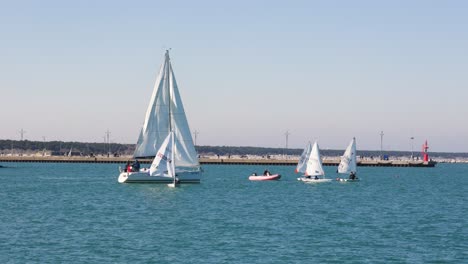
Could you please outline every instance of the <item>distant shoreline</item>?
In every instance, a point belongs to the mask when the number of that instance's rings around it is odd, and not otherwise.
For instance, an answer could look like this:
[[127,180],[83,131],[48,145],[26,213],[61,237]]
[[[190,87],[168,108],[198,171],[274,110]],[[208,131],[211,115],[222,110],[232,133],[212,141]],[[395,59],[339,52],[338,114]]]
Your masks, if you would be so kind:
[[[17,156],[22,154],[30,156],[40,154],[45,154],[48,156],[64,156],[70,153],[75,156],[100,156],[108,154],[122,156],[131,156],[134,152],[135,144],[103,143],[70,142],[58,141],[51,141],[5,140],[0,140],[0,156],[12,155]],[[255,155],[259,156],[280,155],[301,155],[303,149],[294,148],[268,147],[230,146],[206,146],[196,145],[196,150],[201,156],[212,155],[228,156],[241,155]],[[378,157],[382,155],[386,155],[390,157],[409,157],[412,155],[422,157],[419,150],[412,151],[388,150],[368,150],[358,149],[357,154],[362,157]],[[459,158],[468,160],[468,153],[464,152],[429,152],[430,157],[434,158],[455,159]],[[340,157],[343,153],[345,149],[321,149],[321,155],[326,156]]]

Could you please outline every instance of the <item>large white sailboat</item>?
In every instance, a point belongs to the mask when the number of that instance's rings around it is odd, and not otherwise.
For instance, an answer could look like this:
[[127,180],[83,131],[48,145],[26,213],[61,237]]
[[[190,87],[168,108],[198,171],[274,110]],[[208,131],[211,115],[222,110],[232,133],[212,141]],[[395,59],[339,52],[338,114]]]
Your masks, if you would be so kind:
[[310,142],[309,142],[301,156],[296,169],[296,173],[304,173],[304,176],[296,179],[308,183],[317,183],[330,182],[331,179],[325,178],[325,172],[324,172],[320,155],[320,149],[316,141],[312,147]]
[[359,181],[359,180],[356,175],[357,171],[356,147],[356,140],[357,139],[353,138],[341,158],[340,164],[339,164],[337,172],[341,174],[349,174],[349,179],[337,178],[338,181],[346,182],[349,181]]
[[174,185],[178,183],[199,183],[201,176],[201,170],[182,102],[169,57],[169,51],[166,51],[165,60],[158,75],[146,114],[145,121],[140,133],[133,158],[154,158],[152,165],[149,169],[144,168],[137,171],[121,171],[118,180],[121,183],[170,183]]

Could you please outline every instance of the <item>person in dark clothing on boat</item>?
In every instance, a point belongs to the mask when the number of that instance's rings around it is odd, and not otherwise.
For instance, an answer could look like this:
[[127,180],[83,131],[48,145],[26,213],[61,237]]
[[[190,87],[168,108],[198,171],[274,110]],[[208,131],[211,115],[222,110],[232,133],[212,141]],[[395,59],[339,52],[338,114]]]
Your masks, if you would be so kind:
[[138,160],[136,158],[132,165],[133,169],[133,171],[134,171],[138,172],[140,169],[140,164]]
[[263,174],[265,176],[269,176],[270,174],[269,170],[267,169],[266,168]]
[[314,180],[318,180],[319,179],[317,175],[315,175]]
[[355,172],[351,172],[349,178],[350,180],[354,180],[357,179]]

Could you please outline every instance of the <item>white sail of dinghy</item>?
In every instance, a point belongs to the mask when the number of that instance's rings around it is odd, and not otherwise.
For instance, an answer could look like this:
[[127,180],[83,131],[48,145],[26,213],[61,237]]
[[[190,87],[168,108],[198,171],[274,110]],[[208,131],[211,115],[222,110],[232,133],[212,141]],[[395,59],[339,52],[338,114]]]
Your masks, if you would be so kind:
[[198,157],[193,142],[190,130],[175,77],[171,64],[168,50],[165,56],[165,61],[161,67],[146,114],[145,121],[140,133],[134,154],[134,158],[147,157],[154,157],[167,136],[171,130],[174,132],[174,138],[175,144],[174,148],[175,154],[175,163],[178,167],[184,167],[188,169],[199,169],[199,164]]
[[337,172],[343,174],[349,174],[349,178],[348,179],[342,178],[337,178],[337,181],[344,182],[354,182],[359,181],[358,177],[356,176],[357,172],[357,167],[356,146],[356,142],[355,138],[353,138],[348,146],[345,151],[338,166]]
[[298,173],[305,173],[306,171],[307,165],[310,155],[312,148],[311,142],[310,141],[304,150],[300,158],[297,166],[295,172]]
[[321,158],[319,150],[319,147],[317,142],[315,142],[312,148],[309,158],[307,162],[307,166],[305,174],[308,176],[323,176],[326,174],[325,173],[323,169]]
[[355,138],[353,138],[344,153],[341,159],[340,163],[338,167],[338,173],[347,174],[352,173],[356,173],[357,168],[356,151],[356,142]]

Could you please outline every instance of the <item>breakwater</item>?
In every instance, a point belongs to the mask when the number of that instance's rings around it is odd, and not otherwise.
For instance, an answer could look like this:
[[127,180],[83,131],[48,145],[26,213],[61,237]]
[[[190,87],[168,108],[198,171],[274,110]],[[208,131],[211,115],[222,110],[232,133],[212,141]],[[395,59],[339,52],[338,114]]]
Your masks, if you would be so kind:
[[[20,156],[6,156],[0,157],[0,162],[20,162],[43,163],[117,163],[124,164],[131,159],[128,157],[75,157],[53,156],[38,157]],[[273,159],[214,159],[200,158],[200,164],[237,165],[272,165],[293,166],[297,165],[298,160],[291,159],[287,160]],[[361,160],[356,164],[359,166],[374,167],[434,167],[437,163],[432,161],[426,162],[421,161],[397,160]],[[322,161],[324,166],[338,166],[339,162],[339,159],[326,159]],[[147,164],[151,163],[152,159],[139,159],[140,163]]]

